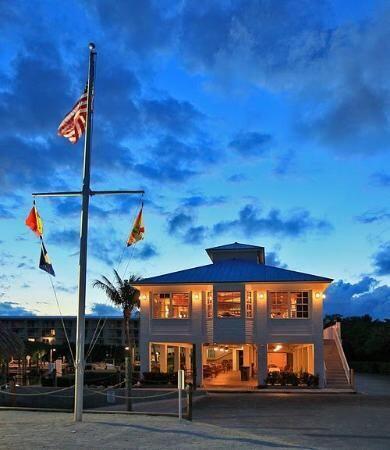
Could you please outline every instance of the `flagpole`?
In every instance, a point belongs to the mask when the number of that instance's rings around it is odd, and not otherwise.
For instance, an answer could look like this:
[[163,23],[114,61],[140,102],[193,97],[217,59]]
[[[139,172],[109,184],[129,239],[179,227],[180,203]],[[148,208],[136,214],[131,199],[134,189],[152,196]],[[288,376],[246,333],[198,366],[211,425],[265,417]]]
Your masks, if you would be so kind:
[[79,296],[77,320],[76,352],[75,371],[75,391],[74,414],[74,421],[78,422],[82,422],[83,406],[84,368],[85,321],[86,280],[87,262],[88,222],[89,203],[90,195],[90,172],[91,150],[92,126],[92,97],[94,89],[95,64],[96,52],[94,43],[89,43],[89,68],[87,94],[87,113],[84,152],[83,179],[82,194],[82,210],[81,215],[80,238],[79,273]]

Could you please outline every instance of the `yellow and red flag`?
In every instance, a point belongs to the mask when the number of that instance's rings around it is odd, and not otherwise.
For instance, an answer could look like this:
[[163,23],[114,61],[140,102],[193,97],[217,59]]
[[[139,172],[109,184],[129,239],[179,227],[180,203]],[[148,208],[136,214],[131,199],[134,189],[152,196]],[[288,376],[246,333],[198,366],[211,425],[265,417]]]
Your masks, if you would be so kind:
[[36,204],[34,204],[27,218],[26,217],[25,223],[38,237],[42,237],[43,233],[43,223],[35,205]]
[[127,242],[127,246],[130,246],[143,239],[143,237],[145,230],[143,220],[143,203],[141,207],[141,208],[134,222],[133,227]]

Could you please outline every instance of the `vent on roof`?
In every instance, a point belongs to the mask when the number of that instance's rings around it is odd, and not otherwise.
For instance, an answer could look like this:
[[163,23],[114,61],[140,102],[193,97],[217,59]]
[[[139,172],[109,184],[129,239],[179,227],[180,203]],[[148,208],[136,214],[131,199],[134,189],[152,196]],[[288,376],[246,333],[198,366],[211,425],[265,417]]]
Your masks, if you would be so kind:
[[235,259],[248,261],[255,262],[258,264],[265,264],[265,256],[264,247],[242,244],[235,242],[236,243],[224,245],[212,248],[206,249],[206,251],[213,263],[217,263],[217,262],[231,259]]

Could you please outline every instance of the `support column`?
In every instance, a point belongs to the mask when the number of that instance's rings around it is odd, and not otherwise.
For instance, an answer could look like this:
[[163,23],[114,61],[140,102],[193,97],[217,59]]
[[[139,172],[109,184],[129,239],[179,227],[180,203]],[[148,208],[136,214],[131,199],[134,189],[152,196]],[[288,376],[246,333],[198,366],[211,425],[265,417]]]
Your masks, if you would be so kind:
[[174,346],[174,372],[177,372],[180,368],[180,347],[178,346]]
[[191,361],[190,348],[186,347],[185,347],[185,367],[187,371],[190,370],[191,370]]
[[267,344],[258,344],[258,385],[261,386],[265,386],[265,380],[267,376]]
[[140,361],[140,367],[141,375],[145,372],[149,372],[151,369],[151,354],[150,343],[141,340],[139,343]]
[[323,347],[323,343],[322,339],[314,343],[314,374],[319,376],[319,387],[321,388],[325,387],[324,384],[324,366]]
[[165,344],[161,344],[159,345],[160,349],[160,372],[163,373],[167,373],[167,345]]
[[203,348],[202,344],[195,344],[196,352],[195,358],[196,360],[196,378],[197,386],[201,386],[203,383]]

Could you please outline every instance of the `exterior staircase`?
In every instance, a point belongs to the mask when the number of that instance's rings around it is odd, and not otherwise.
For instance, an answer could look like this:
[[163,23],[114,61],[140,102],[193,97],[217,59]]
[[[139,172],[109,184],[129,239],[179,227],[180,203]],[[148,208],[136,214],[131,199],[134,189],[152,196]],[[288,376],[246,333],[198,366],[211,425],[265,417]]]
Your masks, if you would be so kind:
[[344,389],[351,388],[345,372],[335,341],[330,339],[324,339],[324,358],[326,369],[326,387],[334,389]]
[[345,356],[341,341],[341,326],[340,322],[336,322],[335,324],[324,329],[323,337],[324,347],[325,382],[327,388],[336,389],[353,389],[354,381],[353,371],[349,367],[347,360]]

